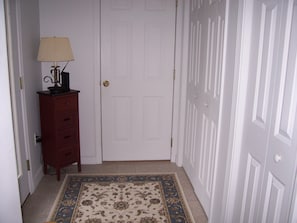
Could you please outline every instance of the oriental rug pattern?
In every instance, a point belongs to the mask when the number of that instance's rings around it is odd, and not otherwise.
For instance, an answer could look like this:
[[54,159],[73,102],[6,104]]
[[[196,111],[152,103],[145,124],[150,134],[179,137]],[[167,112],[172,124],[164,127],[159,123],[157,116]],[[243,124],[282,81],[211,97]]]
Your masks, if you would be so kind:
[[176,174],[165,174],[119,175],[108,175],[67,175],[48,220],[60,223],[104,223],[158,223],[190,223],[194,222],[183,195]]

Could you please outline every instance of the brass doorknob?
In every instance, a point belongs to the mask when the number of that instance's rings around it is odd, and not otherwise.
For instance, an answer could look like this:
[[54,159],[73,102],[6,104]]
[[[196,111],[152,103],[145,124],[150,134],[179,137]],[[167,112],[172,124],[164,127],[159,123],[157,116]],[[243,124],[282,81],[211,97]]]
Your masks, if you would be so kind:
[[107,80],[106,79],[103,83],[104,88],[105,87],[108,87],[110,84],[111,83]]

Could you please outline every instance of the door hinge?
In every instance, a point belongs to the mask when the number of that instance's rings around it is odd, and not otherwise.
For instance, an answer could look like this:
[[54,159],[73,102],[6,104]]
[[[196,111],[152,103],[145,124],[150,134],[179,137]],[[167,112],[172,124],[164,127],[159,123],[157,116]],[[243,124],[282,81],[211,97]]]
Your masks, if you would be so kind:
[[176,71],[174,68],[173,73],[173,79],[175,82]]
[[27,166],[27,171],[30,171],[30,160],[26,160]]
[[171,142],[170,143],[172,149],[173,146],[173,138],[171,138]]
[[20,77],[19,80],[20,89],[22,90],[23,88],[23,79],[24,78]]

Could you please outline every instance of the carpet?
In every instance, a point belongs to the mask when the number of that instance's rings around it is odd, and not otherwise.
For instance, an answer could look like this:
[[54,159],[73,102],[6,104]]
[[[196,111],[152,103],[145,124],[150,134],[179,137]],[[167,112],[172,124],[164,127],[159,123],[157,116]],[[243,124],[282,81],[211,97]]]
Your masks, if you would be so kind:
[[116,174],[94,175],[79,174],[66,176],[51,212],[47,221],[54,221],[58,223],[104,223],[160,223],[192,223],[194,221],[182,192],[178,178],[175,173],[164,174]]

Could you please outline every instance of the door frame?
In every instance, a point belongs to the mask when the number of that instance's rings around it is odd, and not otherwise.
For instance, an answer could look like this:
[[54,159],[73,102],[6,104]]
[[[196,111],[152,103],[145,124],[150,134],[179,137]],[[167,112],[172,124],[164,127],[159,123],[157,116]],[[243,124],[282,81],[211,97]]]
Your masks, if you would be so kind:
[[[21,131],[24,135],[24,140],[25,144],[24,144],[26,160],[31,160],[31,157],[29,147],[28,123],[26,118],[27,110],[25,102],[25,88],[23,88],[20,93],[21,95],[21,103],[20,107],[22,108],[22,113],[21,117],[17,117],[17,112],[16,96],[15,92],[21,87],[15,85],[15,80],[18,79],[23,78],[23,67],[21,55],[22,49],[22,44],[20,32],[21,27],[20,26],[21,22],[20,18],[21,12],[19,2],[18,0],[15,0],[16,8],[16,25],[17,25],[16,29],[18,46],[17,47],[17,56],[19,59],[18,64],[20,73],[18,74],[15,73],[11,61],[13,61],[12,54],[13,54],[12,50],[11,33],[11,19],[8,13],[8,9],[11,3],[9,0],[4,0],[6,17],[6,23],[7,31],[6,33],[7,37],[7,41],[8,61],[10,61],[8,65],[10,81],[11,96],[13,121],[14,137],[16,154],[16,158],[18,173],[18,179],[22,171],[21,168],[21,163],[22,161],[18,159],[21,158],[20,151],[20,142],[19,138],[20,138],[19,134],[20,128],[18,124],[18,119],[21,118],[19,121],[23,123],[23,127]],[[34,191],[32,171],[30,170],[27,171],[28,175],[29,193],[31,193]]]
[[190,0],[177,0],[178,6],[176,12],[176,22],[175,45],[175,54],[174,59],[175,73],[175,77],[173,95],[172,127],[172,137],[173,141],[172,145],[171,162],[177,163],[175,164],[181,167],[183,163],[183,158],[184,136],[185,127],[186,105],[185,101],[187,89],[187,77],[188,55],[189,26],[190,12]]
[[[170,161],[175,163],[179,166],[182,167],[183,147],[183,135],[185,108],[185,104],[182,99],[185,98],[186,92],[187,63],[187,51],[188,35],[189,26],[188,25],[190,0],[175,0],[177,5],[175,16],[175,35],[174,58],[175,79],[173,85],[172,124],[171,122],[172,127],[171,131],[172,141],[171,156]],[[96,159],[99,165],[103,162],[102,128],[102,114],[101,107],[102,109],[101,74],[101,62],[98,68],[100,75],[97,75],[97,72],[94,73],[94,86],[95,98],[94,96],[95,111],[96,135],[101,137],[96,137],[96,147],[98,152]],[[96,48],[101,52],[101,30],[100,23],[98,28],[99,32],[98,38],[95,42]],[[101,0],[100,1],[99,7],[100,13],[99,19],[101,20]],[[95,56],[101,61],[101,53],[99,53]]]

